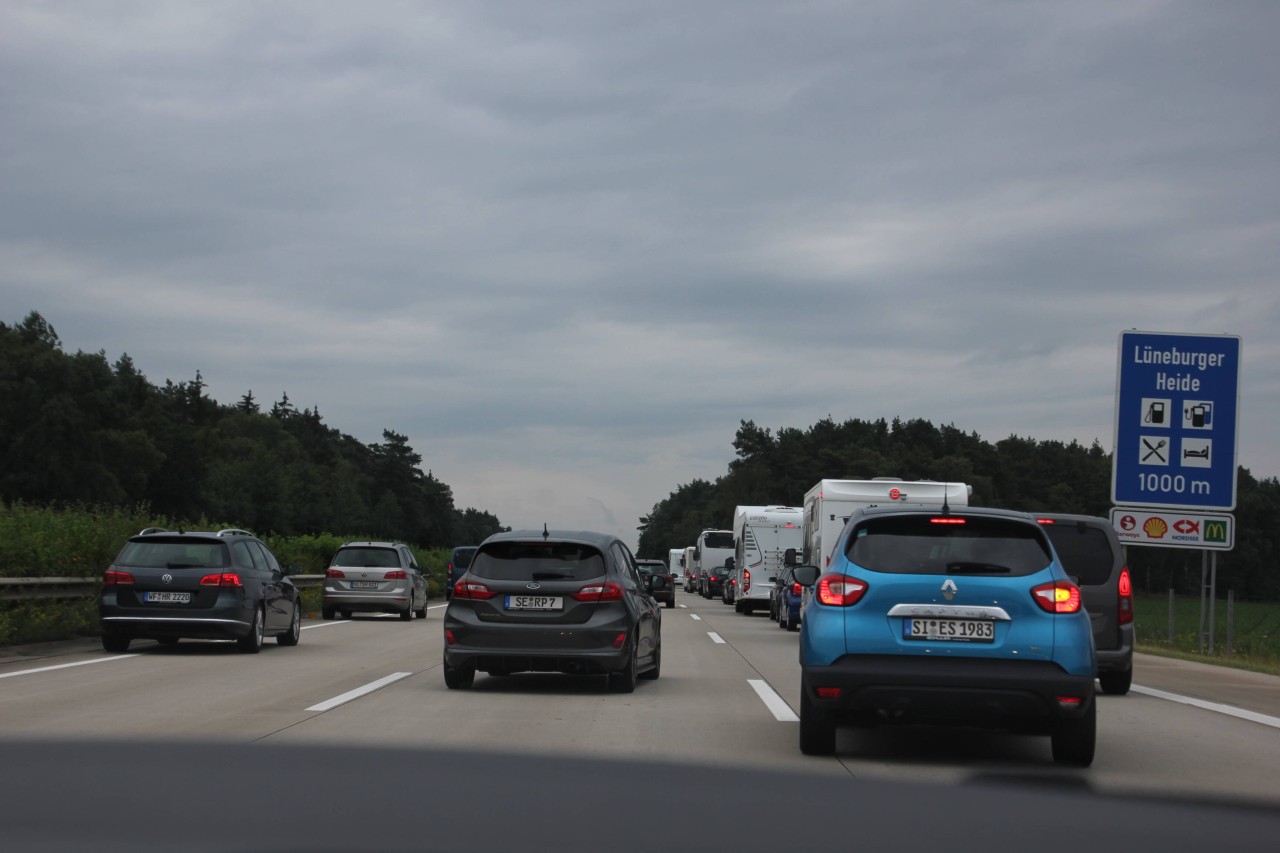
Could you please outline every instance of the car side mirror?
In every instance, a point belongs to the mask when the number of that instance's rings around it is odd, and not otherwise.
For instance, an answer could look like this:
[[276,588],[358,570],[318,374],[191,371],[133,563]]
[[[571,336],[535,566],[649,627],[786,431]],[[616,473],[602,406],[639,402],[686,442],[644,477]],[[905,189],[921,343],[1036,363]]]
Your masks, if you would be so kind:
[[794,581],[804,587],[810,587],[815,584],[820,572],[817,566],[806,565],[795,567],[793,574]]

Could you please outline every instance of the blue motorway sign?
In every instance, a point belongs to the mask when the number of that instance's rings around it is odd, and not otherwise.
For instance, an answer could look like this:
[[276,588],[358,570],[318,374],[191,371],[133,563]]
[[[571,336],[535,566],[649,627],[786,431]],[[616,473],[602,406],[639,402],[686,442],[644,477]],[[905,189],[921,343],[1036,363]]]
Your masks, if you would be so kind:
[[1116,397],[1112,486],[1112,502],[1119,505],[1198,509],[1233,510],[1236,500],[1237,446],[1241,339],[1237,336],[1126,331],[1120,334]]

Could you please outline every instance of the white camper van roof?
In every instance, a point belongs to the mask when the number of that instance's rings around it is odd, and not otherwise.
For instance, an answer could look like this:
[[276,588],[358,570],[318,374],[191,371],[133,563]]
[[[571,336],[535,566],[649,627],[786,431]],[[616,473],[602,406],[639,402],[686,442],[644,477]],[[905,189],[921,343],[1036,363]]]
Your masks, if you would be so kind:
[[945,494],[948,503],[966,506],[973,488],[965,483],[924,480],[908,481],[889,478],[877,478],[870,480],[850,480],[822,479],[806,494],[806,505],[814,497],[820,497],[826,500],[847,501],[861,503],[913,503],[918,502],[941,503]]

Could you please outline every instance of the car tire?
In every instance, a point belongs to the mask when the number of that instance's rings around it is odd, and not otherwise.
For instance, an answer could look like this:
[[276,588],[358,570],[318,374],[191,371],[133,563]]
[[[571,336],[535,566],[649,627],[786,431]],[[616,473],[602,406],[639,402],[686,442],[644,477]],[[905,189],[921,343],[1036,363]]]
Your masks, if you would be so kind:
[[335,609],[331,607],[322,607],[322,612],[321,610],[323,620],[330,621],[334,619],[336,614]]
[[661,644],[660,641],[655,651],[653,665],[651,668],[639,674],[639,678],[647,680],[656,680],[660,677],[661,661]]
[[734,604],[735,612],[741,614],[745,612],[745,604],[740,600],[735,600]]
[[796,619],[788,619],[786,627],[787,630],[793,632],[798,632],[800,629],[800,621],[798,615]]
[[108,652],[119,653],[127,651],[132,638],[125,636],[110,634],[104,634],[101,639],[104,650]]
[[608,673],[608,687],[611,692],[620,693],[631,693],[635,691],[638,675],[637,671],[638,665],[637,658],[638,650],[633,642],[624,669]]
[[784,609],[780,609],[777,622],[779,628],[785,630],[789,629],[789,625],[788,622],[789,612]]
[[421,619],[426,619],[428,610],[429,598],[424,594],[421,607],[416,611],[416,615]]
[[445,661],[443,665],[444,680],[447,688],[452,690],[459,689],[468,689],[473,685],[477,669],[473,667],[452,667]]
[[405,610],[399,612],[399,617],[401,621],[412,621],[414,614],[412,605],[412,601],[408,604]]
[[1088,710],[1082,717],[1056,721],[1051,734],[1052,754],[1055,764],[1078,767],[1087,767],[1091,765],[1094,757],[1096,741],[1096,701],[1090,701]]
[[301,602],[295,602],[292,615],[289,629],[284,633],[277,636],[277,643],[281,646],[297,646],[300,640],[301,620]]
[[265,633],[265,615],[263,606],[255,608],[254,619],[248,635],[237,640],[238,649],[242,652],[250,654],[255,654],[261,651],[263,645]]
[[800,701],[799,742],[801,752],[806,755],[831,755],[835,753],[836,739],[836,724],[817,709],[810,698],[803,684]]
[[1103,692],[1109,695],[1125,695],[1130,689],[1132,681],[1132,668],[1122,671],[1112,671],[1100,673],[1098,679]]
[[674,598],[666,601],[666,607],[669,609],[674,608],[675,606]]

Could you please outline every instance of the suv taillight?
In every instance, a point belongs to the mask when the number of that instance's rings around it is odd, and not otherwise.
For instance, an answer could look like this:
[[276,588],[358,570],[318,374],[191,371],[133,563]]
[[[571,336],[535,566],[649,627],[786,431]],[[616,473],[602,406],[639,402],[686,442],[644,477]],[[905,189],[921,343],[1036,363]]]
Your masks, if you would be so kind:
[[455,585],[453,592],[453,597],[462,599],[485,600],[495,597],[495,593],[482,583],[475,581],[460,579]]
[[830,606],[850,606],[856,604],[863,596],[868,588],[868,584],[856,578],[841,574],[832,574],[822,577],[818,584],[816,594],[819,601],[823,604]]
[[1038,586],[1032,589],[1033,598],[1040,607],[1047,613],[1072,614],[1081,610],[1081,596],[1079,588],[1075,584],[1065,581],[1055,581]]
[[594,584],[583,587],[570,596],[576,600],[581,601],[593,601],[598,602],[619,601],[623,600],[623,590],[620,584],[612,581],[607,581],[600,584]]
[[1127,624],[1132,622],[1134,617],[1131,578],[1126,565],[1121,572],[1118,584],[1118,620],[1120,624]]
[[797,582],[793,582],[791,586],[791,595],[798,597],[802,595],[803,588],[802,585]]
[[229,587],[243,587],[243,582],[240,576],[234,572],[211,574],[201,577],[200,586]]
[[340,579],[345,578],[345,573],[338,569],[334,568],[330,568],[326,570],[325,577],[329,579]]
[[391,580],[402,580],[407,579],[407,572],[403,570],[395,570],[388,572],[384,575],[384,579]]
[[127,571],[115,570],[107,570],[103,576],[103,586],[130,585],[135,584],[135,579],[133,575]]

